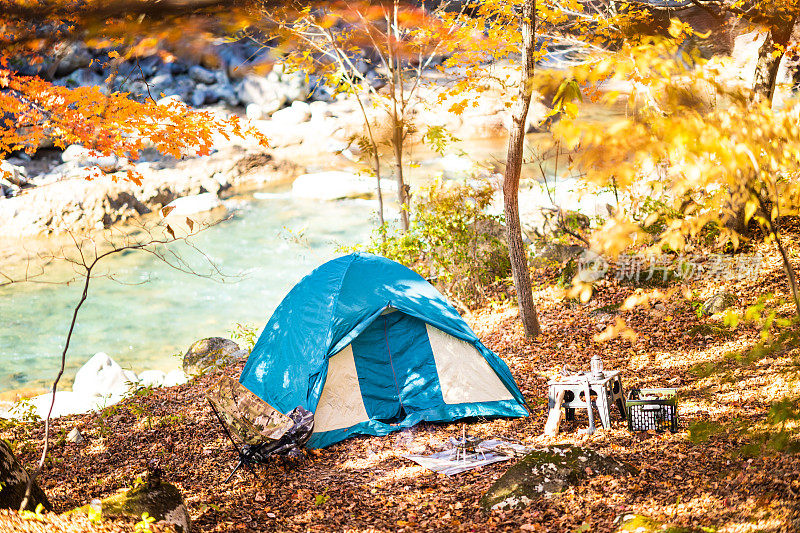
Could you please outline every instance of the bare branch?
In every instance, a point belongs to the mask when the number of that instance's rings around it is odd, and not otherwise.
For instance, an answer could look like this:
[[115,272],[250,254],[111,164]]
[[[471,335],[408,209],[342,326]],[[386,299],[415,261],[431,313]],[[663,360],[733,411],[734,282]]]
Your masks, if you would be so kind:
[[[142,251],[150,254],[176,270],[209,279],[223,276],[221,271],[208,255],[199,250],[189,239],[195,235],[227,219],[204,225],[197,224],[184,235],[178,236],[171,234],[167,237],[158,237],[153,230],[166,228],[164,220],[149,229],[141,225],[143,233],[131,234],[122,234],[122,242],[116,242],[110,236],[104,239],[109,248],[104,250],[98,247],[97,240],[89,235],[79,239],[74,233],[68,232],[77,252],[75,256],[68,255],[67,250],[63,249],[61,259],[71,264],[76,272],[84,277],[81,295],[74,308],[61,355],[60,366],[51,389],[52,396],[45,420],[44,443],[41,455],[36,469],[29,477],[25,495],[20,506],[20,511],[27,507],[33,484],[44,467],[50,443],[50,425],[59,383],[65,371],[67,356],[79,313],[89,294],[90,283],[93,278],[102,277],[117,281],[111,274],[97,275],[95,269],[107,258],[120,253],[130,251]],[[184,258],[167,248],[167,253],[163,248],[178,242],[185,243],[204,258],[212,268],[211,273],[203,273],[192,267]],[[14,282],[8,275],[3,275],[6,284]],[[91,248],[91,255],[87,254],[85,247]],[[110,232],[113,236],[114,228]]]

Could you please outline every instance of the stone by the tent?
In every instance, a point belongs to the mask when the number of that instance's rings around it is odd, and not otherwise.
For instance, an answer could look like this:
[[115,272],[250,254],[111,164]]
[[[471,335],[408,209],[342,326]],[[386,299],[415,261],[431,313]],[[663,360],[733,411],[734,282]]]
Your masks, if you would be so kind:
[[68,442],[80,445],[84,443],[85,439],[78,428],[74,427],[68,434],[66,438],[67,442]]
[[74,393],[87,397],[122,397],[130,390],[131,386],[139,382],[135,373],[124,369],[109,356],[105,353],[99,352],[87,361],[77,372],[72,389]]
[[[178,488],[171,484],[161,481],[155,480],[140,485],[125,492],[121,492],[104,499],[99,503],[103,517],[129,516],[139,519],[145,511],[156,520],[156,524],[169,526],[181,533],[189,533],[191,529],[190,516],[182,495]],[[75,510],[88,514],[91,503]]]
[[210,368],[223,366],[229,363],[237,357],[233,354],[240,351],[240,347],[232,340],[220,337],[212,337],[199,340],[190,347],[184,356],[183,361],[183,370],[188,375],[198,375]]
[[539,497],[551,495],[565,490],[570,486],[578,484],[591,475],[613,475],[628,476],[637,474],[636,469],[615,459],[602,455],[590,449],[569,445],[551,446],[535,450],[524,457],[497,480],[481,499],[481,506],[488,509],[500,509],[526,506]]
[[733,294],[722,291],[714,294],[704,302],[701,308],[701,312],[705,315],[710,315],[721,312],[735,305],[738,300]]
[[[28,481],[29,475],[16,458],[10,446],[4,440],[0,440],[0,509],[7,509],[18,510],[24,497]],[[35,481],[26,509],[34,511],[38,504],[42,504],[46,510],[51,510],[52,508],[45,494]]]

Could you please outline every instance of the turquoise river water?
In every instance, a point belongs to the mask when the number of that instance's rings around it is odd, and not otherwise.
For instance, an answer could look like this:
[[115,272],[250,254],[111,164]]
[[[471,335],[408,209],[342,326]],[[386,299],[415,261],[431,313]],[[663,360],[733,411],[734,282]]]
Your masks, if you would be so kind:
[[[180,356],[194,340],[210,336],[230,336],[230,329],[237,323],[253,324],[260,331],[286,292],[309,271],[337,254],[338,247],[367,241],[373,224],[375,203],[366,201],[316,202],[276,194],[260,199],[248,195],[238,202],[232,218],[195,236],[194,243],[229,276],[224,283],[179,272],[146,253],[134,252],[114,255],[105,261],[105,270],[114,274],[114,280],[104,277],[92,280],[88,299],[81,310],[69,353],[65,383],[69,383],[80,366],[98,351],[106,352],[123,367],[138,372],[150,369],[169,371],[180,367]],[[56,374],[72,311],[80,295],[80,283],[56,285],[27,283],[0,288],[0,393],[23,391],[30,394],[43,391]],[[201,269],[206,265],[202,257],[185,250],[186,257]]]

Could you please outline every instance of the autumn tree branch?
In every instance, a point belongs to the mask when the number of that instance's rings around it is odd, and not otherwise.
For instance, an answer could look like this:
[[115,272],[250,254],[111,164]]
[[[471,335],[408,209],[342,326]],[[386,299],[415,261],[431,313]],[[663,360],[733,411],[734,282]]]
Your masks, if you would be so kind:
[[[84,278],[81,295],[74,308],[61,355],[59,369],[51,388],[51,400],[45,420],[43,448],[36,469],[28,478],[25,494],[20,505],[20,511],[26,509],[32,492],[33,484],[44,468],[50,444],[50,427],[59,383],[65,371],[67,356],[79,313],[89,294],[90,283],[95,277],[95,268],[107,258],[123,252],[138,251],[149,253],[176,270],[194,275],[211,278],[216,274],[222,275],[218,266],[204,253],[200,253],[212,268],[212,274],[204,274],[191,267],[185,260],[170,250],[171,258],[162,248],[180,241],[199,251],[190,241],[190,238],[223,221],[198,226],[190,219],[186,219],[190,229],[185,235],[177,236],[169,224],[159,224],[155,227],[165,232],[166,236],[155,236],[151,228],[145,229],[145,237],[140,236],[132,241],[127,240],[131,236],[126,236],[121,244],[114,243],[112,238],[107,238],[106,243],[111,248],[104,251],[98,250],[96,239],[86,238],[80,242],[72,232],[68,233],[76,249],[77,257],[73,258],[64,253],[62,259],[76,266]],[[8,276],[4,276],[9,283],[13,280]]]

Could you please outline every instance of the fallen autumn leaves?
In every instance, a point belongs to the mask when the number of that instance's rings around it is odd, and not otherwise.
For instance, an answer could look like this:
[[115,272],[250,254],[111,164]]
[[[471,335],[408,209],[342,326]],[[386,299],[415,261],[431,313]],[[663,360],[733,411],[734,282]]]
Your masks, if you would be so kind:
[[[613,531],[615,516],[630,511],[680,525],[716,528],[720,531],[798,531],[800,525],[800,458],[787,454],[747,457],[736,453],[745,439],[736,432],[722,432],[701,443],[691,443],[686,427],[695,421],[739,419],[743,425],[763,422],[770,403],[798,387],[782,370],[796,353],[792,350],[744,367],[726,363],[723,354],[752,346],[758,339],[758,330],[741,324],[732,332],[715,326],[714,319],[699,318],[679,290],[647,307],[623,311],[614,308],[637,290],[632,286],[603,280],[588,305],[570,303],[551,288],[543,287],[536,295],[544,333],[534,341],[525,340],[513,307],[485,308],[468,317],[483,342],[506,360],[530,404],[532,415],[529,419],[477,421],[466,426],[471,435],[503,438],[534,446],[559,442],[579,443],[638,467],[641,475],[628,479],[601,476],[521,510],[484,512],[477,507],[480,496],[509,465],[502,463],[452,477],[436,475],[400,457],[404,454],[438,450],[462,431],[462,424],[423,424],[409,431],[384,437],[356,437],[322,450],[309,451],[299,460],[276,459],[257,468],[258,478],[243,469],[227,484],[221,484],[237,459],[203,398],[219,375],[211,373],[186,385],[153,391],[127,400],[101,413],[58,419],[54,423],[55,444],[40,483],[59,512],[130,486],[150,458],[158,458],[166,479],[182,489],[197,531]],[[678,434],[629,433],[616,414],[613,428],[588,437],[577,432],[586,425],[585,415],[563,425],[557,439],[541,437],[546,414],[546,380],[551,371],[563,365],[584,370],[595,352],[602,356],[607,368],[623,369],[624,386],[674,386],[680,389],[681,430]],[[14,513],[1,513],[0,531],[133,531],[133,522],[105,522],[99,527],[80,517],[70,519],[46,515],[47,523],[20,520]],[[761,293],[785,291],[776,257],[768,256],[767,274],[752,283],[727,284],[725,288],[742,296],[741,307],[753,302]],[[0,431],[1,437],[14,441],[20,459],[30,466],[41,444],[41,425],[11,427]],[[619,316],[638,334],[636,343],[618,338],[599,345],[592,338]],[[78,447],[58,437],[78,426],[89,443]],[[706,363],[724,372],[708,376],[696,370]],[[696,286],[695,295],[716,287]],[[223,370],[236,377],[241,366]]]

